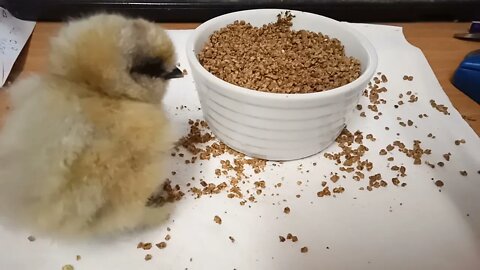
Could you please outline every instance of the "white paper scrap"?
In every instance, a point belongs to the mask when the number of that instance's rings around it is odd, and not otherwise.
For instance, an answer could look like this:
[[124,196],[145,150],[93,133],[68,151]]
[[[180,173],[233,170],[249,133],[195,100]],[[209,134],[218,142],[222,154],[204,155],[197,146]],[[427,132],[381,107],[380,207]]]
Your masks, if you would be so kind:
[[36,23],[37,22],[20,20],[11,15],[6,9],[0,8],[0,52],[1,86],[4,85],[16,60],[31,34]]

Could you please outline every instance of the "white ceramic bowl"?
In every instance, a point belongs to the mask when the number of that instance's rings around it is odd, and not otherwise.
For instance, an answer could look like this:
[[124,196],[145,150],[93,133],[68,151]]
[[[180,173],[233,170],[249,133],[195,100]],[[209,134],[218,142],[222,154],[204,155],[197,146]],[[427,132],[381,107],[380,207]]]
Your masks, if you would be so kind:
[[231,84],[220,79],[207,71],[199,62],[197,56],[213,32],[237,20],[244,20],[255,26],[260,26],[276,21],[277,15],[287,10],[273,9],[258,9],[231,13],[214,18],[202,24],[195,29],[187,44],[187,56],[196,85],[204,116],[214,135],[228,146],[249,156],[270,160],[289,160],[298,159],[318,153],[332,143],[344,127],[350,115],[354,110],[359,98],[377,68],[377,55],[374,48],[368,40],[347,24],[315,14],[297,11],[290,11],[294,16],[292,29],[297,30],[303,29],[323,33],[340,40],[345,48],[346,55],[356,57],[361,63],[361,76],[349,84],[324,92],[301,94],[285,94],[271,93],[252,90]]

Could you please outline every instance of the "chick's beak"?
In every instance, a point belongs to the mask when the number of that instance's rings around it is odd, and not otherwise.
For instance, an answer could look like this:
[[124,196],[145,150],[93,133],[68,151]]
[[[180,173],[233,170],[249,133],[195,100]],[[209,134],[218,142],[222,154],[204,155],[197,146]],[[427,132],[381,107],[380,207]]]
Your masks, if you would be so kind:
[[162,78],[166,80],[183,77],[182,71],[176,67],[170,71],[165,70],[164,64],[162,60],[157,58],[152,58],[148,59],[145,59],[138,64],[132,67],[131,72],[156,78]]
[[173,70],[164,74],[163,73],[163,78],[167,80],[177,78],[182,78],[183,76],[183,72],[177,67],[176,66]]

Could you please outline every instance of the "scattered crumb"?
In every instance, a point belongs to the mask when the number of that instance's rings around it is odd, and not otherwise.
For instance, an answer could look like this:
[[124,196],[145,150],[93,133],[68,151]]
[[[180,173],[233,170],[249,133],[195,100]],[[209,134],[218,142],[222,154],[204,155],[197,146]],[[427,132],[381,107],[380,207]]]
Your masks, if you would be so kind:
[[467,142],[463,139],[459,139],[461,140],[455,140],[454,144],[455,142],[455,145],[458,145],[466,143]]
[[388,81],[387,77],[383,74],[382,76],[381,74],[381,79],[383,83],[389,82]]
[[438,187],[443,187],[444,185],[443,181],[440,180],[436,180],[438,181],[435,181],[435,185]]
[[166,248],[167,245],[166,242],[159,242],[161,243],[157,243],[156,245],[159,249],[163,249]]
[[72,265],[68,264],[69,265],[64,265],[62,268],[62,270],[74,270],[74,267]]
[[81,260],[81,256],[80,255],[76,255],[76,260],[79,261]]
[[220,224],[222,224],[222,219],[218,216],[216,215],[214,218],[215,223]]
[[284,209],[284,213],[287,214],[291,213],[290,212],[290,208],[289,207],[285,207]]
[[329,187],[327,186],[321,191],[317,192],[317,196],[319,197],[330,196],[331,194],[330,190],[329,192]]
[[302,247],[301,249],[301,253],[307,253],[308,251],[308,247]]
[[286,241],[285,237],[281,236],[279,236],[280,243],[281,242],[285,242]]
[[146,243],[140,242],[137,244],[137,248],[140,249],[140,248],[146,250],[147,250],[151,249],[152,245],[151,243]]
[[336,173],[334,176],[333,174],[330,178],[330,180],[334,183],[336,183],[340,178]]
[[35,241],[37,239],[33,236],[28,236],[27,239],[31,242]]
[[152,259],[152,255],[150,254],[146,254],[144,258],[146,262],[147,261],[148,261]]
[[400,184],[400,180],[397,178],[392,178],[392,183],[396,186],[398,186]]
[[468,175],[467,171],[463,170],[465,171],[460,171],[460,174],[463,176],[467,176]]
[[436,100],[431,99],[433,100],[430,100],[430,105],[438,111],[443,113],[445,115],[450,115],[450,113],[448,111],[448,107],[445,106],[441,104],[438,104],[434,101]]
[[231,236],[229,236],[230,241],[233,243],[235,242],[235,239]]

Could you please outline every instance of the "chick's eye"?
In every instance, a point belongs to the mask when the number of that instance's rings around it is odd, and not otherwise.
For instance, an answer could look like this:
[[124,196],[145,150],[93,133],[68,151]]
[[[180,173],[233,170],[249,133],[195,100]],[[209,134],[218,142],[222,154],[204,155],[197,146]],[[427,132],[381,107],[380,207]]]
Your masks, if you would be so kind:
[[135,73],[152,77],[163,77],[163,76],[166,72],[162,59],[156,58],[146,58],[141,60],[134,64],[132,68],[131,69],[131,73]]
[[176,68],[172,70],[166,70],[165,66],[162,59],[156,58],[149,58],[145,59],[142,59],[139,63],[134,65],[131,70],[131,73],[134,73],[149,76],[155,78],[162,78],[166,80],[183,77],[183,73],[180,69]]

